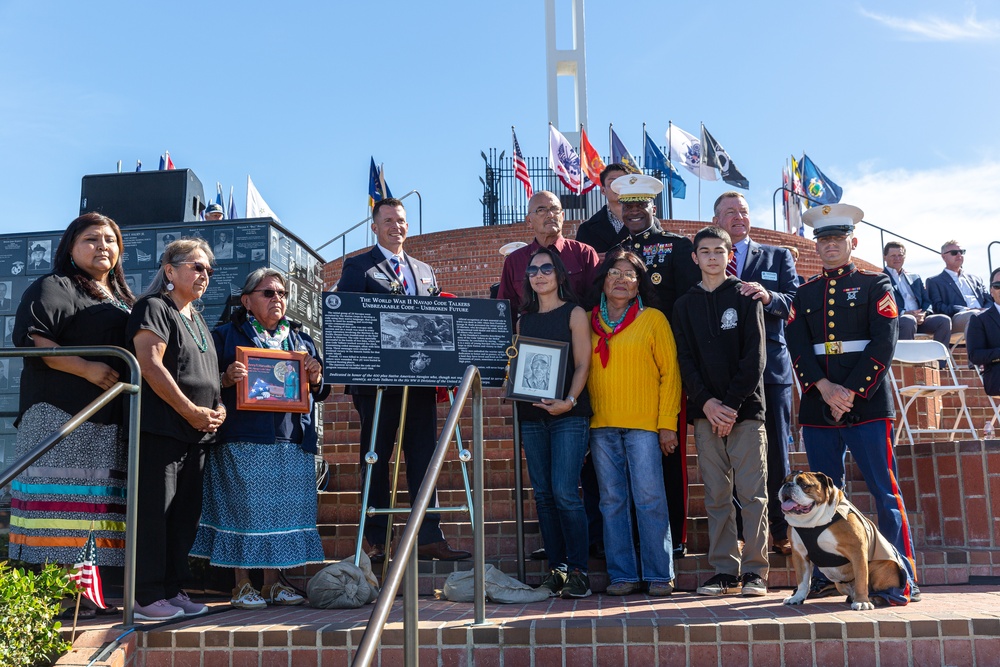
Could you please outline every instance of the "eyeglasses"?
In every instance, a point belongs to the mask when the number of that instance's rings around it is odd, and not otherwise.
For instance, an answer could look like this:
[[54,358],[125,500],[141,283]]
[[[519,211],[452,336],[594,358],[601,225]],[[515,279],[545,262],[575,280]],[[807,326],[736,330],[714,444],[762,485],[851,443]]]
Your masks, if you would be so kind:
[[539,207],[533,210],[533,214],[540,216],[544,216],[550,213],[557,216],[563,213],[563,209],[560,207]]
[[531,265],[526,268],[526,277],[531,278],[536,277],[541,272],[542,274],[547,276],[552,274],[555,268],[552,263],[547,263],[540,265]]
[[187,261],[182,261],[180,262],[171,262],[172,265],[177,265],[186,264],[191,265],[194,271],[198,273],[204,272],[207,276],[211,277],[214,273],[214,270],[211,266],[205,265],[199,262]]
[[944,251],[943,255],[944,254],[953,256],[960,255],[966,255],[966,249],[952,249],[952,250]]
[[253,293],[259,293],[263,294],[265,298],[270,299],[274,298],[276,296],[282,300],[286,300],[288,296],[288,292],[283,290],[263,289],[259,290],[253,290]]
[[638,279],[638,274],[634,271],[630,270],[622,271],[616,268],[610,268],[607,273],[608,277],[614,280],[623,279],[628,282],[636,282]]
[[992,282],[990,285],[992,289],[1000,289],[1000,282]]

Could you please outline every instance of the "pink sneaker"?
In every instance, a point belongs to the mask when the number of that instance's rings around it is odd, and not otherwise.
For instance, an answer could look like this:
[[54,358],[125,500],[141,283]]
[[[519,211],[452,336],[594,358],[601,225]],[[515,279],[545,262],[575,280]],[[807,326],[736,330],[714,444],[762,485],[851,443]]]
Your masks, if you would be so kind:
[[208,606],[192,601],[188,595],[184,591],[180,591],[176,596],[168,600],[167,603],[182,610],[185,617],[192,617],[202,615],[208,611]]
[[136,604],[134,608],[134,616],[136,620],[155,621],[162,621],[182,617],[185,615],[184,610],[169,603],[164,599],[160,599],[148,605],[143,606]]

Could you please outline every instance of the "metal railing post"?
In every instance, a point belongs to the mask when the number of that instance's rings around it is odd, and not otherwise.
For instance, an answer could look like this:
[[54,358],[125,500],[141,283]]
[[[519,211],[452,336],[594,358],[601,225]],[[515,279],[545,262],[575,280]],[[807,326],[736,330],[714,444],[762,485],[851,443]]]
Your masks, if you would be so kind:
[[[385,624],[404,576],[410,568],[416,573],[416,545],[419,529],[432,499],[450,442],[456,431],[463,407],[472,393],[474,472],[473,502],[477,505],[473,513],[474,613],[476,625],[485,624],[485,568],[484,492],[482,384],[478,368],[469,365],[455,394],[455,399],[439,437],[420,488],[411,504],[409,515],[394,558],[356,653],[352,664],[361,667],[372,663]],[[409,656],[409,645],[415,646],[419,635],[416,587],[418,582],[414,573],[404,590],[404,622],[405,654]],[[407,658],[407,665],[416,665]],[[411,595],[406,595],[406,590],[411,588]]]

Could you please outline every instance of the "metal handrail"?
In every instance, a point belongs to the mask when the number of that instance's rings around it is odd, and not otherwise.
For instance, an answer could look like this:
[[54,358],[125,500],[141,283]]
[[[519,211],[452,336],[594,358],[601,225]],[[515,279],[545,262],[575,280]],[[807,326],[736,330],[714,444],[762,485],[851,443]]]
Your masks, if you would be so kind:
[[[404,659],[407,666],[416,666],[418,659],[418,613],[417,609],[418,575],[416,542],[420,527],[431,501],[451,439],[455,434],[462,411],[471,391],[472,397],[473,444],[473,511],[474,625],[485,625],[485,578],[483,429],[482,382],[477,366],[469,365],[456,392],[455,397],[420,488],[414,501],[394,558],[352,663],[356,667],[366,667],[370,665],[405,572],[406,584],[404,591]],[[460,458],[468,458],[468,450],[463,450]]]
[[0,475],[0,488],[4,487],[49,450],[121,393],[130,394],[129,404],[128,437],[129,441],[126,489],[126,528],[123,590],[124,601],[123,618],[125,628],[134,626],[134,602],[137,506],[136,502],[138,474],[141,371],[135,357],[123,348],[112,346],[78,346],[51,348],[20,348],[0,350],[0,358],[13,357],[102,356],[116,357],[124,361],[129,369],[131,382],[118,382],[70,419],[59,429],[35,447]]
[[[363,225],[373,220],[372,215],[369,216],[355,224],[346,230],[314,249],[317,253],[322,249],[340,239],[342,242],[342,249],[341,260],[346,256],[346,235]],[[404,195],[398,198],[402,201],[411,195],[416,194],[418,198],[418,234],[422,234],[422,195],[415,189],[408,192]]]

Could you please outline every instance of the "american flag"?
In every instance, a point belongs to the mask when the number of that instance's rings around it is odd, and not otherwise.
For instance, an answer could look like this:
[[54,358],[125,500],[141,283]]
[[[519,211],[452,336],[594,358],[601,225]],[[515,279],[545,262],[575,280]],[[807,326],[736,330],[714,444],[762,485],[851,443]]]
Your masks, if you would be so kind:
[[513,127],[512,126],[513,148],[513,162],[515,178],[523,183],[525,189],[526,195],[529,199],[533,196],[533,190],[526,163],[518,143]]
[[90,600],[101,609],[107,609],[103,596],[102,584],[96,562],[96,542],[92,531],[79,557],[79,561],[74,566],[76,570],[69,575],[70,580],[75,581],[80,588],[83,595]]

